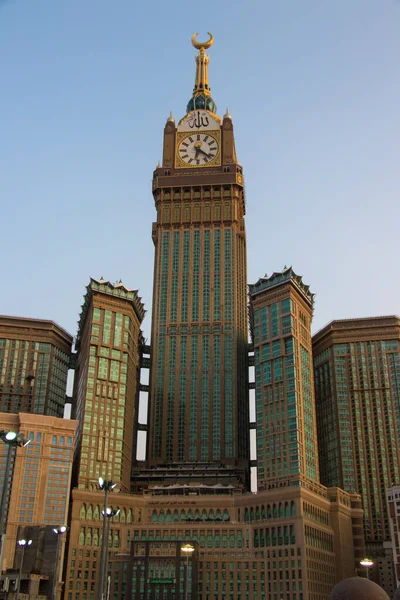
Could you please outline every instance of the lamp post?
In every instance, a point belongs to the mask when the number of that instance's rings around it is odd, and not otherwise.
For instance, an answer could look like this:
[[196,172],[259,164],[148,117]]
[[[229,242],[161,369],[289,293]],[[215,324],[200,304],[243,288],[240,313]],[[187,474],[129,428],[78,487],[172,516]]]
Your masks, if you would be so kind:
[[105,592],[106,570],[107,564],[108,542],[107,523],[108,493],[114,489],[118,485],[110,480],[104,480],[101,476],[98,481],[99,488],[104,491],[104,508],[102,512],[103,517],[102,536],[99,576],[98,583],[97,596],[98,600],[103,600],[105,597]]
[[22,434],[14,432],[14,431],[0,430],[0,438],[8,447],[6,463],[3,486],[0,504],[0,575],[2,571],[3,561],[3,555],[6,538],[6,526],[7,522],[6,515],[6,509],[9,490],[9,482],[12,460],[15,456],[16,450],[17,447],[26,446],[30,443],[30,440],[26,440]]
[[57,587],[59,579],[60,563],[60,555],[61,535],[66,532],[67,528],[66,526],[60,526],[52,529],[57,537],[56,552],[55,564],[52,596],[53,600],[57,600]]
[[22,550],[19,569],[19,573],[17,589],[16,600],[19,600],[19,598],[21,582],[23,567],[24,555],[26,546],[30,546],[32,544],[32,540],[20,539],[17,543],[22,549]]
[[185,553],[186,555],[186,578],[185,585],[185,600],[188,600],[189,575],[189,556],[193,553],[195,549],[192,545],[187,543],[181,547],[181,551]]
[[[104,571],[104,580],[105,596],[106,600],[110,599],[109,598],[110,584],[110,579],[108,576],[108,554],[109,538],[110,522],[112,518],[120,513],[120,509],[113,509],[107,506],[106,511],[106,534],[105,532],[106,538],[106,549]],[[102,511],[103,516],[104,518],[104,511]]]
[[373,564],[374,564],[372,560],[368,558],[364,558],[360,563],[361,566],[365,567],[366,571],[366,578],[369,579],[369,568],[373,566]]

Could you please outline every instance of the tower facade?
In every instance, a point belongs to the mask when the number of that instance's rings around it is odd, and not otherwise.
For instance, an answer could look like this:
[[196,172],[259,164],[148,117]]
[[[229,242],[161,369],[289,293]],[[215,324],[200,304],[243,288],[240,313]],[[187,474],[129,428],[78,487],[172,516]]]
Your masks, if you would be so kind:
[[[153,227],[155,255],[147,464],[136,464],[131,493],[120,484],[108,499],[111,508],[120,510],[111,520],[108,551],[109,591],[114,600],[131,595],[145,600],[181,598],[193,599],[325,600],[336,582],[354,574],[355,565],[365,554],[360,496],[319,485],[313,408],[310,333],[312,294],[290,269],[253,286],[253,331],[261,329],[256,345],[260,364],[280,358],[285,379],[279,376],[279,361],[270,364],[273,397],[277,389],[277,407],[272,408],[269,384],[257,384],[270,411],[265,411],[260,399],[257,414],[264,448],[262,490],[255,494],[247,489],[248,455],[248,384],[247,303],[243,175],[235,153],[231,115],[219,118],[209,91],[206,50],[213,40],[201,45],[192,39],[198,50],[195,87],[184,117],[177,125],[171,116],[165,126],[163,164],[154,171],[153,190],[158,218]],[[102,373],[112,374],[97,357],[110,357],[103,352],[123,349],[103,337],[116,320],[94,312],[96,308],[123,313],[122,293],[106,282],[92,282],[83,307],[78,340],[78,371],[75,398],[81,411],[82,435],[79,485],[72,492],[70,531],[67,563],[66,600],[88,600],[96,592],[103,525],[104,494],[94,485],[99,474],[119,484],[118,473],[95,461],[99,445],[96,433],[99,421],[112,432],[115,415],[99,420],[107,411]],[[286,462],[268,454],[271,440],[284,447]],[[273,412],[276,422],[269,432],[263,422]],[[109,446],[109,463],[113,463],[113,448]],[[189,544],[193,553],[184,555]],[[257,365],[257,382],[262,371]]]
[[[363,501],[366,543],[368,556],[382,558],[382,573],[389,568],[382,557],[386,555],[384,546],[390,539],[390,531],[385,490],[392,486],[400,484],[400,451],[399,442],[400,420],[400,320],[397,316],[334,321],[314,335],[313,340],[317,419],[319,440],[321,479],[325,485],[337,485],[348,491],[360,493]],[[386,591],[391,591],[383,580]]]
[[35,413],[63,418],[66,394],[68,370],[71,352],[72,336],[52,321],[4,316],[0,316],[0,412],[19,413],[17,412]]
[[[16,563],[15,556],[19,530],[26,527],[30,531],[47,526],[55,527],[67,523],[71,483],[73,453],[77,421],[27,413],[11,414],[0,413],[0,428],[21,433],[30,443],[23,447],[15,449],[12,473],[8,483],[9,506],[6,513],[7,525],[2,570],[12,569]],[[3,488],[5,481],[5,466],[8,449],[5,443],[0,443],[0,494],[4,493]],[[49,576],[55,571],[54,554],[48,560]],[[24,575],[35,570],[34,565],[25,563]],[[14,571],[13,577],[14,581],[17,576]],[[36,575],[37,580],[42,578]],[[49,580],[48,576],[43,579]]]
[[306,478],[319,482],[318,454],[311,344],[311,323],[314,298],[307,285],[290,268],[259,279],[256,284],[249,286],[251,327],[254,345],[255,365],[256,425],[258,480],[258,489],[269,489],[283,484],[292,485],[296,481]]
[[137,292],[129,289],[121,282],[114,285],[102,279],[98,280],[91,279],[83,303],[77,339],[77,358],[74,384],[73,417],[79,421],[74,468],[74,484],[81,489],[97,488],[98,478],[111,479],[118,484],[121,491],[129,491],[133,461],[136,457],[135,433],[139,388],[139,346],[141,342],[140,327],[145,311]]
[[190,469],[194,465],[204,464],[202,479],[207,480],[207,465],[212,468],[215,481],[215,466],[220,465],[225,474],[230,471],[234,479],[246,483],[248,476],[249,439],[248,428],[247,318],[245,205],[242,169],[236,158],[232,120],[227,112],[222,120],[217,114],[208,83],[208,57],[205,51],[213,42],[197,43],[194,35],[192,42],[197,49],[195,86],[185,115],[177,125],[171,116],[164,127],[163,165],[156,168],[153,178],[153,193],[157,214],[152,233],[155,249],[151,345],[152,351],[149,409],[149,423],[147,455],[149,468],[175,464],[184,467],[180,479],[197,479]]

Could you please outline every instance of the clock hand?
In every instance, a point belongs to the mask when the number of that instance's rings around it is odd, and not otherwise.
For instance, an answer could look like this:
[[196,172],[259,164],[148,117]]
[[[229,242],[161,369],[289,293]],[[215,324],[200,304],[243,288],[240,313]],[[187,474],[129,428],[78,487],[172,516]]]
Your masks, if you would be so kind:
[[201,148],[197,148],[197,151],[200,152],[206,156],[206,157],[211,159],[212,157],[212,155],[207,153],[208,152],[206,152]]

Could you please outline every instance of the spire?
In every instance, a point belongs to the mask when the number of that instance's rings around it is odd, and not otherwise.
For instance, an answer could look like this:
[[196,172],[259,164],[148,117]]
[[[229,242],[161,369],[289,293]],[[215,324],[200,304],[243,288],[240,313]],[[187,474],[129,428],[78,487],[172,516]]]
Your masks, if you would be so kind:
[[196,57],[196,70],[195,83],[192,97],[187,106],[187,112],[197,109],[205,109],[215,113],[216,111],[216,106],[211,96],[208,81],[208,69],[209,57],[205,51],[214,43],[214,38],[211,33],[208,33],[209,37],[209,40],[205,42],[196,42],[197,32],[192,37],[192,45],[199,51]]

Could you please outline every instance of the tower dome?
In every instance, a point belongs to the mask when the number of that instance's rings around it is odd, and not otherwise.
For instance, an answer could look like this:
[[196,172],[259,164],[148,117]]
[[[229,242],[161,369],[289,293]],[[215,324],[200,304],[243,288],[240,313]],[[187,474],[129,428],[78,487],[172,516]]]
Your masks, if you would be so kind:
[[390,600],[389,597],[383,589],[373,581],[359,577],[352,577],[339,582],[334,588],[329,596],[329,600]]

